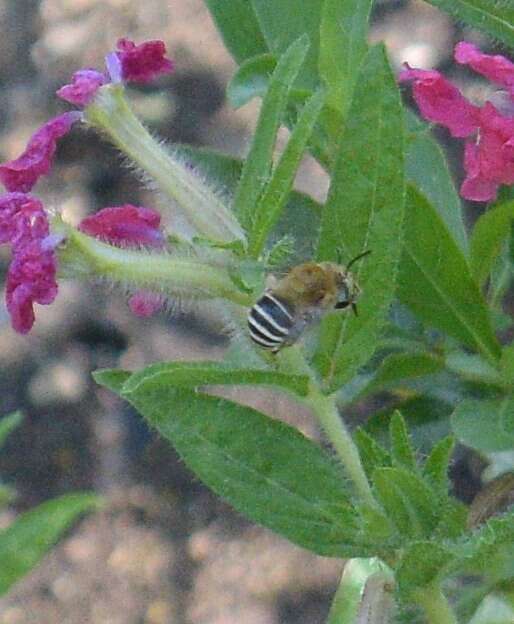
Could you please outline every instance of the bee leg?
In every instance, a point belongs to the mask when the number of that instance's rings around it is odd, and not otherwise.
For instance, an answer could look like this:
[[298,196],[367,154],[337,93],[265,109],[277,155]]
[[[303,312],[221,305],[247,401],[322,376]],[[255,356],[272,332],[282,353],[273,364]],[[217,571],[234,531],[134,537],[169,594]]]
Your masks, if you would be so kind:
[[351,306],[355,316],[357,317],[358,316],[358,312],[356,303],[354,302],[352,302]]

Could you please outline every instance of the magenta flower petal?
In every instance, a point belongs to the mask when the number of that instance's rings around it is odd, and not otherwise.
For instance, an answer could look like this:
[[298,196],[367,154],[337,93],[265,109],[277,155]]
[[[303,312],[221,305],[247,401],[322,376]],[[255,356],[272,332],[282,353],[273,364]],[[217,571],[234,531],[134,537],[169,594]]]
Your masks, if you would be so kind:
[[126,204],[122,206],[104,208],[98,212],[82,220],[78,227],[80,231],[115,245],[120,246],[146,245],[152,247],[161,247],[165,241],[164,236],[159,228],[161,215],[153,209]]
[[507,118],[502,116],[491,103],[487,103],[480,111],[480,130],[477,139],[466,143],[464,165],[467,175],[461,188],[461,195],[467,199],[478,201],[489,201],[495,199],[498,186],[502,184],[514,184],[514,118]]
[[63,86],[56,93],[58,97],[68,102],[81,107],[89,104],[92,100],[100,87],[108,82],[108,78],[102,73],[92,69],[84,69],[78,71],[73,74],[71,83]]
[[501,55],[490,55],[482,53],[475,45],[467,42],[459,42],[455,49],[455,59],[458,63],[468,65],[474,70],[494,82],[507,88],[514,99],[514,63]]
[[0,180],[9,191],[17,191],[26,192],[32,189],[39,177],[48,173],[51,167],[57,140],[66,134],[74,123],[82,116],[80,112],[68,112],[54,118],[49,121],[32,136],[24,152],[16,159],[0,165]]
[[118,41],[116,54],[120,60],[123,80],[141,83],[146,83],[158,76],[166,73],[170,73],[173,69],[173,65],[172,61],[164,56],[166,52],[165,44],[160,40],[147,41],[137,45],[129,39],[123,38]]
[[140,317],[147,317],[151,316],[162,309],[164,302],[163,297],[159,294],[148,291],[140,290],[130,297],[128,303],[131,310],[134,314]]
[[21,209],[24,204],[31,201],[31,196],[24,193],[15,192],[13,193],[8,193],[0,196],[0,244],[11,242],[16,233],[16,222],[15,218],[17,214]]
[[478,107],[474,106],[462,95],[458,89],[435,70],[414,69],[407,66],[399,75],[399,82],[413,81],[413,92],[414,98],[424,118],[432,122],[438,123],[446,127],[454,137],[466,137],[473,133],[477,128]]
[[42,251],[40,240],[36,240],[15,252],[8,271],[6,285],[6,302],[12,325],[15,330],[23,334],[27,333],[31,328],[35,319],[33,304],[37,303],[47,305],[53,302],[58,292],[58,286],[55,278],[56,274],[57,264],[54,251],[50,250]]

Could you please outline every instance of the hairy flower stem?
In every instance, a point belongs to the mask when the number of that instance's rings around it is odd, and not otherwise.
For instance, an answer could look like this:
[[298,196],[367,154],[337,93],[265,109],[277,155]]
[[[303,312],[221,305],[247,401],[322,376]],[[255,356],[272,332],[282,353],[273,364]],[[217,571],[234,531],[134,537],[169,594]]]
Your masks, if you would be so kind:
[[362,501],[374,507],[378,506],[363,468],[359,454],[351,436],[343,420],[340,416],[337,408],[335,396],[323,394],[312,370],[308,365],[300,350],[297,346],[292,346],[278,354],[280,368],[290,373],[308,375],[311,380],[311,390],[305,401],[311,409],[333,447],[348,476],[353,483],[356,492]]
[[457,624],[457,619],[446,598],[440,588],[437,584],[431,584],[422,589],[417,590],[415,594],[415,601],[424,609],[428,624]]
[[85,119],[94,126],[105,132],[116,146],[136,163],[153,179],[164,194],[176,202],[188,220],[196,229],[199,235],[219,243],[226,243],[236,240],[244,240],[245,236],[241,227],[235,217],[219,197],[186,163],[176,158],[154,139],[133,113],[124,96],[124,88],[119,85],[107,85],[100,89],[93,103],[85,109]]
[[246,306],[252,304],[249,295],[237,289],[225,268],[212,265],[205,261],[189,257],[182,258],[160,253],[152,253],[114,247],[77,231],[61,222],[54,222],[54,231],[63,233],[66,238],[66,244],[59,254],[60,265],[65,273],[78,277],[92,278],[96,277],[105,278],[136,288],[148,289],[166,295],[205,298],[222,298],[237,304]]
[[348,476],[353,483],[356,492],[362,501],[376,508],[377,504],[372,493],[371,488],[363,468],[359,454],[350,434],[336,407],[335,397],[325,395],[317,387],[312,389],[307,401],[335,450]]

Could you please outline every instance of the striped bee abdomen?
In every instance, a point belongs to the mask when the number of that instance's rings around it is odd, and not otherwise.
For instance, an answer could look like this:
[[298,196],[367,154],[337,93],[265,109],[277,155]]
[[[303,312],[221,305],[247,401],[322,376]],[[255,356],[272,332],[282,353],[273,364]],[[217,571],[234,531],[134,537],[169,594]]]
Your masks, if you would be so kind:
[[293,325],[294,321],[291,308],[285,303],[266,291],[251,309],[248,316],[248,326],[252,340],[260,346],[273,351],[278,351],[283,345],[284,341]]

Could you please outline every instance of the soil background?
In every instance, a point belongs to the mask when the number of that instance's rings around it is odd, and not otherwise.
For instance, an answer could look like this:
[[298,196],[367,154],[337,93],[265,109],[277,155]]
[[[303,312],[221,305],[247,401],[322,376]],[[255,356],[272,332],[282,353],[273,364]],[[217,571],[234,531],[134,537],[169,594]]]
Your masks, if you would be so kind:
[[[159,315],[146,321],[132,316],[126,305],[126,294],[107,285],[61,282],[58,299],[51,306],[38,308],[36,326],[26,338],[12,332],[4,305],[0,303],[0,415],[22,408],[26,418],[0,454],[0,475],[19,492],[14,505],[0,513],[0,524],[5,527],[18,513],[57,495],[78,490],[95,490],[106,497],[106,510],[81,520],[41,564],[0,601],[0,624],[239,624],[316,624],[324,621],[344,562],[317,557],[246,521],[195,479],[168,445],[149,432],[133,410],[92,381],[91,371],[105,367],[138,368],[153,361],[220,357],[228,344],[218,320],[206,309],[179,315]],[[200,0],[0,0],[0,159],[17,157],[31,134],[50,117],[67,109],[53,94],[80,67],[102,67],[103,57],[122,35],[136,40],[163,39],[176,63],[176,72],[156,85],[133,90],[133,103],[151,129],[168,141],[210,146],[232,154],[243,156],[259,108],[256,101],[235,112],[225,103],[224,88],[235,67]],[[73,223],[104,206],[130,203],[153,206],[153,198],[113,149],[94,133],[77,130],[60,142],[54,173],[39,184],[36,193]],[[421,2],[378,2],[373,19],[373,40],[385,40],[397,68],[404,59],[417,66],[449,68],[453,43],[462,35],[447,17]],[[318,435],[308,415],[280,397],[247,393],[239,398],[300,427],[309,435]],[[322,200],[327,180],[313,162],[306,160],[298,179],[298,187]],[[8,258],[4,249],[0,250],[0,278],[5,274]]]

